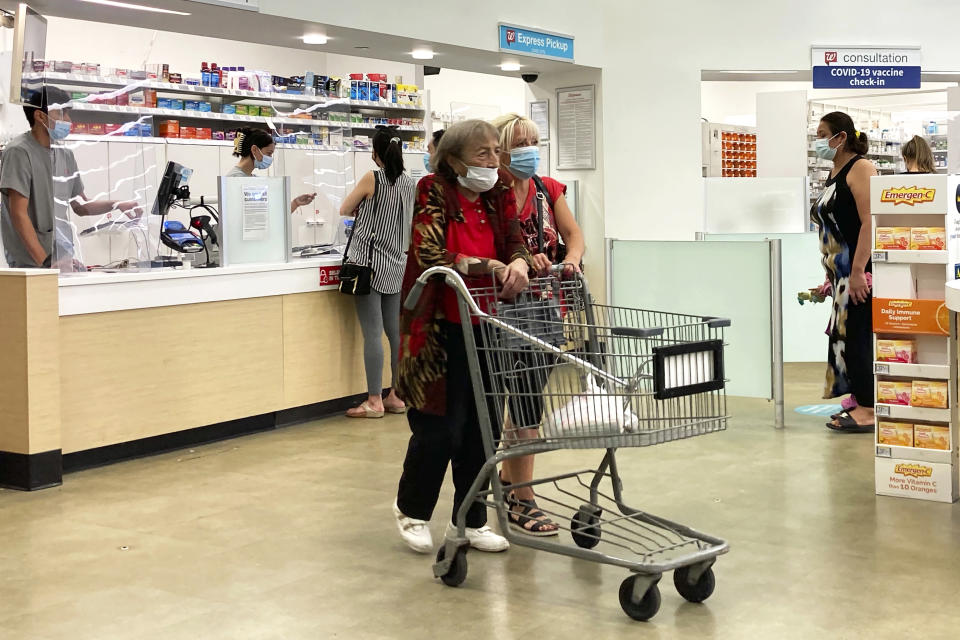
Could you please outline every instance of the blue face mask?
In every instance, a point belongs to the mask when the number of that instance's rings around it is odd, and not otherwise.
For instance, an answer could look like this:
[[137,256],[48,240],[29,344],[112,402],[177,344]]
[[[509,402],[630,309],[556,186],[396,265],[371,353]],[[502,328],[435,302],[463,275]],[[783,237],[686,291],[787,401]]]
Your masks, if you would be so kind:
[[512,149],[510,153],[510,162],[509,169],[512,174],[520,179],[528,179],[536,174],[539,164],[540,157],[537,145]]
[[260,160],[256,160],[254,165],[256,169],[261,170],[266,170],[271,166],[273,161],[273,157],[268,155],[264,154]]
[[830,141],[840,134],[839,133],[829,138],[819,138],[815,140],[815,153],[819,158],[830,161],[834,160],[838,149],[830,146]]
[[71,123],[66,121],[58,120],[54,120],[53,123],[54,126],[48,130],[52,140],[57,141],[61,141],[67,138],[71,130]]
[[430,153],[424,153],[423,158],[423,162],[425,169],[428,173],[432,173],[432,168],[430,162],[430,157],[431,159]]

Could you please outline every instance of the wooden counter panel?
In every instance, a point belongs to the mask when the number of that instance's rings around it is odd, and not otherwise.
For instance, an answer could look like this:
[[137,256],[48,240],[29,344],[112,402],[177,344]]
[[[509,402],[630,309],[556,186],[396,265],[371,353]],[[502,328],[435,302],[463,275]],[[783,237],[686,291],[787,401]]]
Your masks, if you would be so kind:
[[[317,292],[284,296],[283,327],[284,355],[284,399],[286,408],[301,406],[363,393],[365,389],[365,378],[362,335],[353,302],[350,298],[336,291]],[[390,384],[390,362],[385,356],[384,385]],[[384,338],[384,354],[388,354],[388,347]]]
[[67,453],[169,433],[275,411],[283,405],[283,302],[281,296],[253,299],[61,317],[62,425],[63,452]]
[[10,274],[0,277],[0,353],[4,354],[0,361],[0,450],[13,453],[31,454],[59,449],[60,389],[58,350],[58,304],[57,273],[27,276]]

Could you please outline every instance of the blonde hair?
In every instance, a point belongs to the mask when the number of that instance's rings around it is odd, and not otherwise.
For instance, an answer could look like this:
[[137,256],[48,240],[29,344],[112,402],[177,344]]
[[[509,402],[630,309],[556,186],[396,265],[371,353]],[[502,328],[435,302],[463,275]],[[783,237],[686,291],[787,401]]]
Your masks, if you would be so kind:
[[498,133],[495,127],[483,120],[474,119],[456,123],[446,130],[436,147],[436,151],[431,158],[431,164],[437,174],[451,181],[455,181],[458,175],[450,163],[451,158],[455,158],[463,162],[462,157],[465,149],[472,143],[478,140],[489,139],[498,140]]
[[528,136],[532,136],[539,140],[540,134],[539,127],[535,122],[528,118],[514,113],[498,116],[490,122],[498,130],[501,149],[506,152],[513,148],[513,141],[515,133],[519,129],[521,135]]
[[920,173],[936,173],[932,151],[925,139],[919,136],[915,136],[903,145],[901,152],[905,162],[914,163],[917,169]]

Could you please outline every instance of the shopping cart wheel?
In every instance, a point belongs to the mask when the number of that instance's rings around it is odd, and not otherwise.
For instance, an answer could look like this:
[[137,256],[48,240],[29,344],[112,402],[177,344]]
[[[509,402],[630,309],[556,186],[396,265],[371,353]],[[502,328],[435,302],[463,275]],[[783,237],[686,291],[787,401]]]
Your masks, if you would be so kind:
[[[468,547],[466,545],[458,548],[447,574],[440,576],[443,583],[448,586],[455,587],[460,586],[465,580],[467,576],[468,568],[466,555]],[[446,551],[446,546],[441,544],[436,557],[437,564],[441,562],[445,559]]]
[[698,580],[693,584],[690,578],[691,566],[678,568],[674,572],[674,584],[679,594],[688,601],[694,603],[699,603],[703,602],[711,596],[715,588],[715,578],[712,568],[708,568],[701,575]]
[[636,582],[648,580],[647,577],[635,574],[625,579],[620,586],[619,598],[622,609],[632,619],[640,621],[646,621],[653,617],[659,610],[661,602],[660,592],[657,583],[652,583],[638,602],[634,597],[634,587]]
[[594,505],[585,504],[580,507],[577,514],[573,518],[571,524],[571,534],[574,541],[579,547],[586,549],[593,549],[600,541],[601,533],[601,529],[598,523],[602,514],[602,509]]

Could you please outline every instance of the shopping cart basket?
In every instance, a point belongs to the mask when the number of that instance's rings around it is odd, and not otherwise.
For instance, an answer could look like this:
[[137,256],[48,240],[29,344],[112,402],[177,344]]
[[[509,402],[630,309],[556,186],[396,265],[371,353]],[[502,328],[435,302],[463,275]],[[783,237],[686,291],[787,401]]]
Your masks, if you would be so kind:
[[[549,277],[532,280],[525,292],[510,301],[499,300],[496,286],[470,290],[456,271],[441,266],[424,271],[405,303],[412,310],[429,278],[441,276],[457,292],[470,368],[476,373],[483,363],[489,375],[471,377],[487,460],[457,514],[457,538],[448,538],[438,553],[433,573],[449,586],[459,586],[467,576],[465,516],[474,499],[495,509],[503,532],[511,543],[591,561],[622,567],[633,573],[621,583],[619,598],[623,609],[632,619],[649,620],[660,608],[659,580],[664,572],[672,571],[676,590],[690,602],[703,602],[714,592],[715,580],[711,565],[729,548],[726,541],[625,505],[615,453],[617,448],[650,446],[724,430],[727,423],[723,356],[725,319],[593,304],[586,281],[581,275],[566,280],[559,271]],[[563,449],[605,449],[600,466],[511,485],[510,489],[536,485],[539,508],[570,534],[573,545],[513,532],[508,522],[509,507],[496,467],[508,458]],[[477,322],[481,326],[479,341],[471,328]]]

